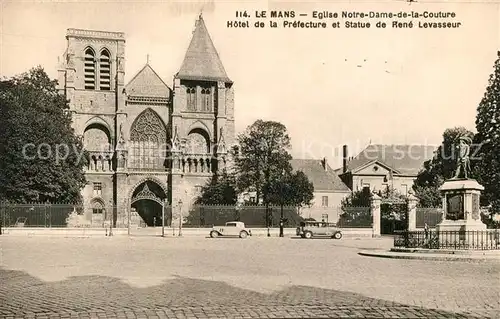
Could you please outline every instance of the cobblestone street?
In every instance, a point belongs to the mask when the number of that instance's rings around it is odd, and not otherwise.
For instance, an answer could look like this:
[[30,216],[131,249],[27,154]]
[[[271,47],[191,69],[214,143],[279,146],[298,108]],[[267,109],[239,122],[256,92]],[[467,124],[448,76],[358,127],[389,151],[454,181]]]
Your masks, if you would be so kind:
[[287,238],[212,239],[202,238],[129,238],[125,237],[81,238],[13,237],[0,237],[1,259],[0,316],[8,318],[24,317],[49,318],[171,318],[339,318],[417,318],[421,317],[448,318],[496,317],[500,310],[499,265],[496,261],[470,262],[450,262],[370,258],[357,255],[358,250],[389,247],[390,239],[364,240],[298,240]]

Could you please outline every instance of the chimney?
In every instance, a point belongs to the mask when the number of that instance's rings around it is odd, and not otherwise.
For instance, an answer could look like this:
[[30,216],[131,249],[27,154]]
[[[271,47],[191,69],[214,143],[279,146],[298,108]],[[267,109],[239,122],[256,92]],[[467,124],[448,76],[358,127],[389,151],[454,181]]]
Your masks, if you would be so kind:
[[327,170],[327,166],[328,168],[327,164],[327,160],[325,156],[321,161],[323,167],[326,172]]
[[343,167],[342,172],[345,173],[347,172],[348,154],[348,147],[347,145],[343,145]]

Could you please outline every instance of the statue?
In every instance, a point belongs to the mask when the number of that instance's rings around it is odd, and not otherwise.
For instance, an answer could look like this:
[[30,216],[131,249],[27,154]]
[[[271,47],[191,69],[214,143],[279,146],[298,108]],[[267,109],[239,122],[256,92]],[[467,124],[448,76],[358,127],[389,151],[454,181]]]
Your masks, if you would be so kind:
[[126,143],[125,142],[123,135],[123,126],[122,122],[120,125],[119,132],[120,136],[119,134],[119,142],[118,142],[122,147],[122,145]]
[[463,175],[466,180],[470,171],[470,161],[469,157],[470,149],[470,145],[472,142],[471,138],[466,136],[462,136],[459,140],[459,144],[457,147],[458,151],[457,166],[454,177],[452,178],[456,179],[459,178],[461,171],[463,171]]

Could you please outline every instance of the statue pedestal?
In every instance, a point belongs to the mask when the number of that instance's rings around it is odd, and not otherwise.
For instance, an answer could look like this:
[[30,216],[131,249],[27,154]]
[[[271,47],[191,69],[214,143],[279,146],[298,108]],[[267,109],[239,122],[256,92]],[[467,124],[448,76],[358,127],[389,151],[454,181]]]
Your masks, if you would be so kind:
[[486,225],[481,221],[480,208],[480,194],[484,187],[479,184],[476,180],[470,179],[452,179],[444,182],[440,189],[442,194],[443,212],[443,217],[442,222],[436,225],[436,229],[439,234],[439,238],[440,244],[453,245],[468,245],[470,240],[474,240],[473,232],[482,231],[486,231]]

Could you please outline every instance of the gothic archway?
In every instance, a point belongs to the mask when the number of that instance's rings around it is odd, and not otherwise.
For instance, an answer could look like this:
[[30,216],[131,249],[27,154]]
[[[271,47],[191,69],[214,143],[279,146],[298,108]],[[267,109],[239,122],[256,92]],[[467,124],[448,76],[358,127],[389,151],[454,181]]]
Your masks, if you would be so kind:
[[129,169],[136,170],[165,170],[166,166],[166,153],[168,137],[167,128],[162,120],[155,111],[149,108],[139,114],[133,123],[130,132],[130,139],[131,147],[129,155]]
[[[131,208],[135,209],[135,210],[142,220],[147,226],[162,226],[162,213],[163,205],[167,199],[167,195],[163,187],[151,180],[145,180],[136,187],[132,193],[130,201]],[[171,211],[166,209],[165,214],[165,226],[171,225]]]
[[210,154],[210,138],[208,132],[200,128],[193,128],[189,133],[187,137],[186,150],[186,154]]
[[84,148],[88,151],[108,151],[112,149],[111,144],[111,135],[109,129],[104,125],[100,123],[92,123],[85,127],[83,138]]

